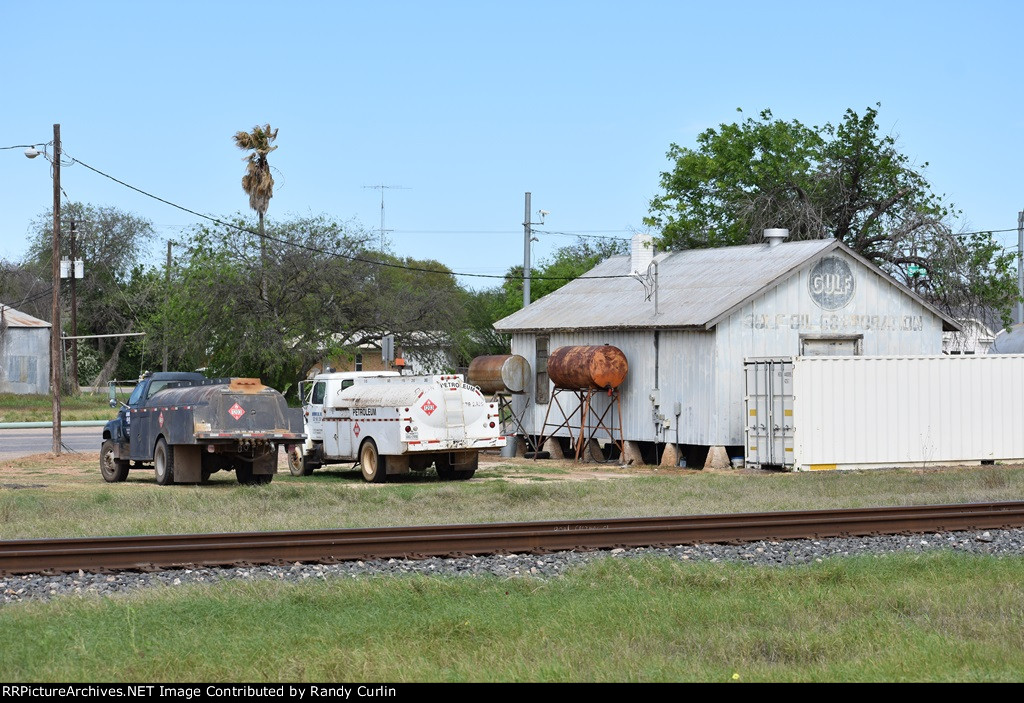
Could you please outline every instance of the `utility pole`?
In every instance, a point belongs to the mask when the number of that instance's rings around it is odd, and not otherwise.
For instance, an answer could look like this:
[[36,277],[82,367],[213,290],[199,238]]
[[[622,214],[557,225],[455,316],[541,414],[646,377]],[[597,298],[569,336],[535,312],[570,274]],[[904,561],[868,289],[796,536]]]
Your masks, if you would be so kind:
[[524,233],[523,294],[523,308],[527,307],[531,303],[530,280],[530,269],[531,247],[532,230],[531,225],[531,193],[526,191],[525,196]]
[[539,210],[540,222],[534,224],[531,219],[531,192],[525,192],[524,231],[524,253],[523,276],[523,308],[527,307],[531,302],[531,291],[530,286],[531,280],[531,251],[532,241],[538,241],[532,237],[532,225],[537,224],[544,224],[544,218],[549,212],[544,210]]
[[[1024,298],[1024,211],[1019,211],[1018,216],[1018,250],[1017,254],[1018,262],[1018,295]],[[1016,307],[1016,323],[1024,323],[1024,302],[1018,301]]]
[[170,273],[172,261],[172,242],[168,239],[167,246],[167,258],[165,276],[165,304],[163,325],[164,329],[163,352],[163,360],[162,369],[164,372],[168,371],[168,322],[167,322],[169,310]]
[[71,345],[72,357],[70,373],[72,394],[78,394],[79,383],[77,366],[78,362],[77,335],[77,308],[76,285],[77,272],[76,259],[76,223],[73,219],[70,224],[70,263],[69,272],[71,292]]
[[52,163],[53,199],[52,276],[53,280],[51,322],[51,349],[52,417],[52,451],[54,455],[61,455],[61,346],[60,303],[60,168],[61,155],[60,124],[53,124],[54,134],[54,155]]

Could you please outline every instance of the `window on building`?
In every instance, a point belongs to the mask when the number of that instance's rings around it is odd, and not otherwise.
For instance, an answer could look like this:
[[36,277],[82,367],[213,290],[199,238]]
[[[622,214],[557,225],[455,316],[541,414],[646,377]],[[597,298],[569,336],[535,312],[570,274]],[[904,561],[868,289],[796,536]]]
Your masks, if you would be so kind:
[[546,335],[538,335],[535,342],[536,360],[536,403],[541,404],[547,404],[550,399],[549,379],[547,369],[549,337]]
[[363,358],[362,354],[356,354],[355,359],[355,371],[363,371]]

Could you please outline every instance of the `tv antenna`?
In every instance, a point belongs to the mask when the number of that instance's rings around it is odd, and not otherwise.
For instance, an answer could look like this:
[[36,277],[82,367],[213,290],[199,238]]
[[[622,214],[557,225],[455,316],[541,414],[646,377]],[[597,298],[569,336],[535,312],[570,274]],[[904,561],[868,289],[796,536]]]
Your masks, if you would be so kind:
[[381,190],[381,205],[380,226],[379,230],[380,236],[380,250],[383,252],[386,248],[386,233],[394,231],[385,229],[385,202],[384,198],[385,190],[390,189],[410,189],[410,188],[402,186],[378,184],[380,185],[372,185],[362,186],[365,188]]

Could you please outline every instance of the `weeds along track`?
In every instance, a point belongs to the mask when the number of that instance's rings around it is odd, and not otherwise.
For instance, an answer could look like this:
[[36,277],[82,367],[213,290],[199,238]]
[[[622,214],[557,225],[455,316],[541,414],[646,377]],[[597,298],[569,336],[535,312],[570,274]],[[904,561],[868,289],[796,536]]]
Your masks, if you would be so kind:
[[0,541],[0,574],[14,574],[80,571],[153,570],[191,566],[227,566],[405,558],[419,558],[495,554],[528,553],[710,543],[736,543],[764,540],[799,539],[1024,527],[1024,501],[807,511],[456,525],[239,533],[48,539]]

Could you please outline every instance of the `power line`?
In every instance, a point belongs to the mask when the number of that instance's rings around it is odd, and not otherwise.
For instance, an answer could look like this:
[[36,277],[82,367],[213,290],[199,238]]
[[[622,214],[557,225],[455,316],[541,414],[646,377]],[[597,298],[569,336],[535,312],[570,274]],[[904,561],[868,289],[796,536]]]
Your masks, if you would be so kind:
[[[333,252],[286,240],[233,223],[196,211],[153,194],[127,183],[65,153],[70,160],[104,177],[145,196],[213,223],[284,245],[368,265],[433,274],[477,278],[507,280],[527,280],[522,276],[517,276],[460,272],[426,268],[373,260],[362,257]],[[990,229],[950,234],[958,237],[985,234],[1016,232],[1018,228]],[[631,274],[592,276],[583,275],[576,278],[589,279],[617,279],[632,278]],[[575,279],[571,277],[539,276],[530,276],[534,280],[570,281]],[[576,236],[585,236],[598,237],[598,235],[541,230],[535,230],[543,233]],[[607,237],[600,238],[624,241],[627,238]]]
[[1019,228],[1013,227],[1015,228],[999,229],[981,230],[969,232],[949,233],[953,236],[967,236],[981,234],[990,234],[1010,232],[1017,232]]
[[[467,273],[410,266],[374,260],[356,256],[333,252],[286,240],[223,220],[196,211],[153,194],[127,183],[69,155],[72,161],[131,190],[175,208],[222,226],[230,228],[285,245],[316,253],[323,254],[369,265],[426,273],[442,275],[505,280],[526,280],[522,277],[493,274]],[[631,275],[607,275],[605,276],[581,276],[577,278],[596,279],[616,279],[631,278]],[[571,277],[543,276],[545,277],[533,276],[534,280],[568,281],[575,279]]]
[[[584,238],[600,239],[614,241],[630,241],[630,238],[626,237],[617,237],[586,233],[557,231],[537,229],[536,228],[532,231],[536,233],[579,237]],[[611,231],[625,231],[623,230],[608,230]]]

